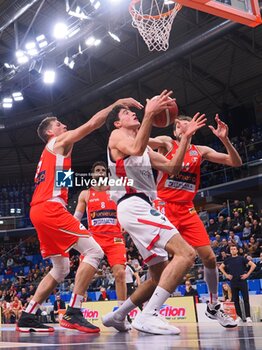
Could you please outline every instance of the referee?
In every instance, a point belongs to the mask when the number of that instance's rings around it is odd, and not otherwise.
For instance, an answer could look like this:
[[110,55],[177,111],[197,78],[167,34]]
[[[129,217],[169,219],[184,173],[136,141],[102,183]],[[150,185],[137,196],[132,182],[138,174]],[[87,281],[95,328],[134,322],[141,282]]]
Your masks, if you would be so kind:
[[[127,293],[127,297],[131,296],[131,295],[135,290],[137,285],[138,286],[139,286],[141,282],[140,283],[140,278],[138,273],[130,263],[126,263],[126,270],[125,268],[126,276]],[[136,281],[136,285],[135,287],[135,283]]]
[[[223,263],[220,265],[219,269],[225,276],[230,281],[232,293],[232,299],[235,305],[237,315],[238,315],[237,321],[241,321],[242,317],[239,300],[239,291],[241,291],[244,303],[246,318],[247,323],[252,323],[250,315],[250,309],[248,289],[247,279],[257,266],[251,261],[242,256],[238,256],[238,250],[237,246],[231,245],[230,250],[231,256],[225,259]],[[248,271],[248,266],[250,267]]]

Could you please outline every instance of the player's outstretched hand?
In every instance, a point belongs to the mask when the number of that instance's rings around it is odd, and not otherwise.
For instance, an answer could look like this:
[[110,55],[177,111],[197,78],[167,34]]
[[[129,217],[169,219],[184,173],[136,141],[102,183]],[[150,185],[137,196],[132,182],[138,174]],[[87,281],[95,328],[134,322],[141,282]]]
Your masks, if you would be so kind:
[[218,114],[216,114],[215,118],[216,124],[217,122],[217,127],[216,129],[211,125],[208,126],[215,136],[216,136],[220,139],[224,139],[228,137],[228,125],[221,121]]
[[144,108],[143,107],[143,105],[139,102],[133,98],[121,98],[123,99],[119,99],[116,104],[121,105],[123,105],[129,107],[134,107],[140,109]]
[[145,100],[147,101],[147,103],[145,109],[145,115],[151,115],[151,117],[156,115],[158,114],[165,109],[172,106],[174,103],[175,101],[176,100],[169,97],[172,95],[173,91],[163,90],[161,94],[150,99]]
[[[206,124],[207,118],[206,120],[205,114],[200,114],[198,111],[198,114],[197,112],[189,123],[182,126],[182,133],[188,138],[192,137],[198,129],[199,129],[205,126]],[[183,130],[184,127],[184,132]]]

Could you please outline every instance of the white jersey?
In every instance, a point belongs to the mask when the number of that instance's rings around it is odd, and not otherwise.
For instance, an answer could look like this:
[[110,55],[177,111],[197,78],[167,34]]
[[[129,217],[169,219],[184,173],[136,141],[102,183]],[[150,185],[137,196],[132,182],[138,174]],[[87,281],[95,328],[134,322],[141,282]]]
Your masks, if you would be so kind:
[[[127,194],[138,193],[142,193],[146,195],[152,201],[156,199],[156,185],[149,155],[149,148],[146,149],[142,156],[127,156],[126,158],[117,160],[116,162],[111,159],[109,147],[107,152],[108,158],[108,165],[110,172],[110,179],[114,179],[115,185],[110,187],[110,193],[111,199],[117,203],[120,198]],[[117,183],[119,179],[125,180],[120,183]]]

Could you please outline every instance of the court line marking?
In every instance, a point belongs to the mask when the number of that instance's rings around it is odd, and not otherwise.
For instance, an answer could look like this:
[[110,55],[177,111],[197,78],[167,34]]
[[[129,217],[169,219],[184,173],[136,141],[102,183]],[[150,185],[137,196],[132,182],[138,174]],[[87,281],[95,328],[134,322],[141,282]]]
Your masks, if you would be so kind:
[[[70,343],[58,344],[56,343],[50,344],[28,343],[14,343],[12,342],[8,343],[4,342],[0,342],[0,348],[26,347],[34,346],[41,347],[46,347],[59,346],[57,347],[66,346],[74,346],[89,345],[94,344],[94,342]],[[150,338],[148,338],[152,335],[148,335],[149,336],[146,336],[143,342],[135,340],[134,341],[118,342],[117,341],[111,342],[97,342],[96,344],[97,346],[109,344],[127,344],[134,345],[145,344],[145,340],[147,344],[155,344],[155,341],[150,342]],[[178,338],[180,339],[175,338],[171,341],[178,342],[196,342],[196,341],[200,342],[204,341],[206,342],[210,342],[210,339],[200,339],[198,338],[194,339]],[[262,337],[240,337],[238,338],[228,338],[227,341],[237,340],[258,339],[262,339]],[[211,342],[215,340],[221,341],[221,338],[212,338]],[[163,339],[164,343],[166,343],[167,339]]]

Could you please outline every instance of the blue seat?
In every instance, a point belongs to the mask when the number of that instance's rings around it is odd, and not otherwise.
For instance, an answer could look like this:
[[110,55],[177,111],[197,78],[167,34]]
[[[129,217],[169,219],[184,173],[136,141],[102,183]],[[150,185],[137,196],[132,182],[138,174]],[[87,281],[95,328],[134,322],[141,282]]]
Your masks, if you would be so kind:
[[30,267],[29,266],[25,266],[24,269],[24,273],[27,274],[29,273]]
[[51,303],[54,304],[55,299],[55,295],[50,295],[50,297],[49,298]]
[[197,285],[197,289],[199,296],[200,294],[204,294],[208,293],[207,287],[206,283],[198,283]]
[[111,300],[116,300],[117,298],[116,291],[114,290],[108,290],[107,292],[110,299]]
[[260,279],[260,288],[262,291],[262,279]]
[[88,292],[89,299],[90,298],[93,300],[91,301],[96,301],[96,292]]
[[223,294],[222,289],[223,291],[222,287],[224,282],[219,282],[218,287],[218,295],[220,298]]
[[179,285],[176,290],[182,294],[180,295],[184,295],[186,290],[186,289],[185,285]]
[[248,280],[248,283],[249,291],[260,291],[260,280],[256,279],[257,280]]

